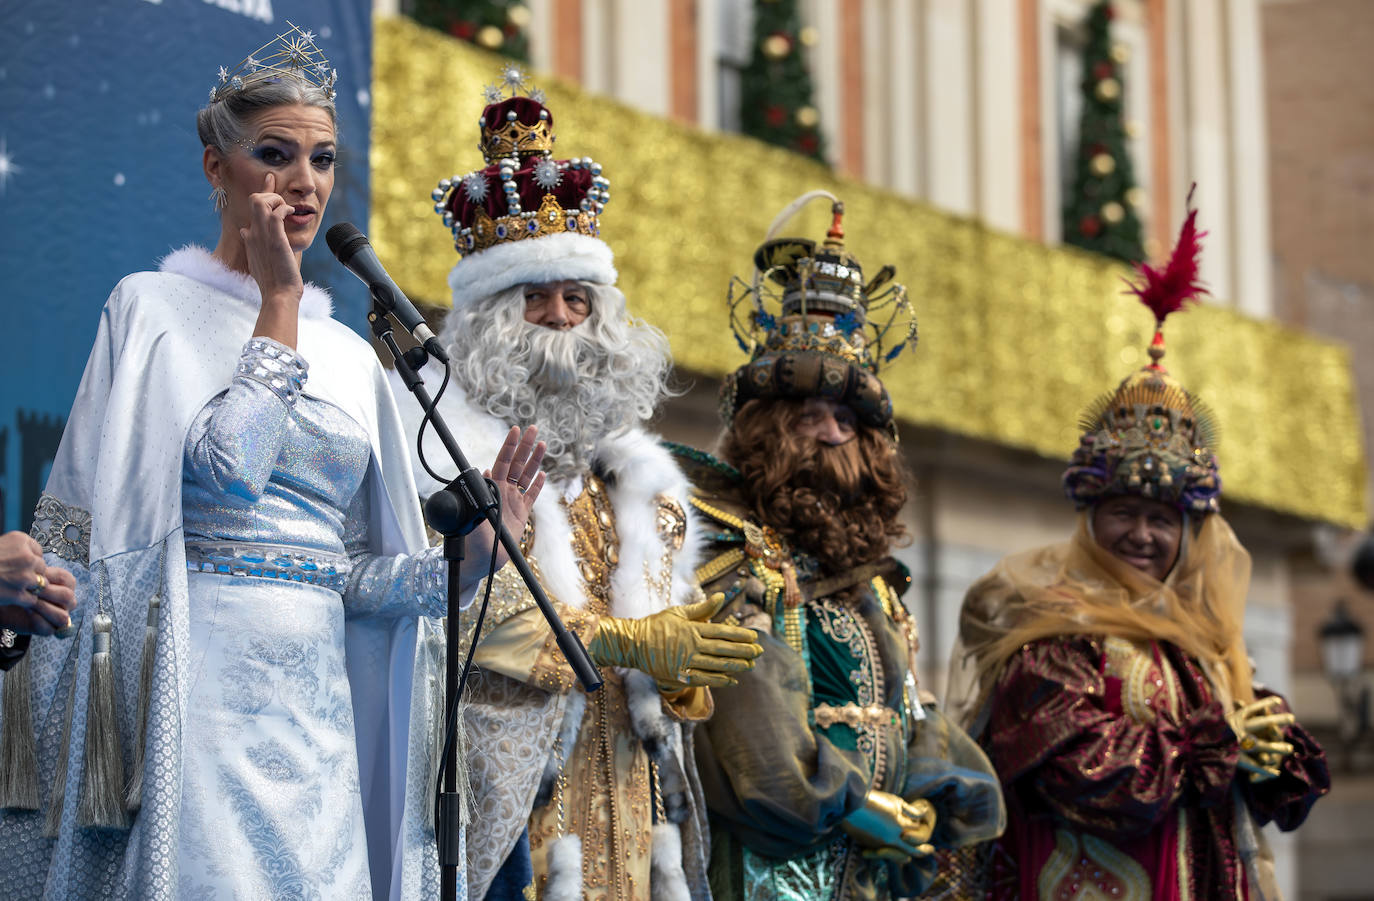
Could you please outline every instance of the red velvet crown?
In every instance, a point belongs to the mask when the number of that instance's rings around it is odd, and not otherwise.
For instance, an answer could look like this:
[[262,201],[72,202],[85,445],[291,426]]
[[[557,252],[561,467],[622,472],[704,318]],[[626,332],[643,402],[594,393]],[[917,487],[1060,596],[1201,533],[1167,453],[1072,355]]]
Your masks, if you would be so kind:
[[610,198],[608,180],[601,175],[601,166],[587,157],[555,161],[551,152],[555,139],[552,115],[541,103],[529,97],[515,96],[487,105],[479,122],[482,132],[480,145],[487,167],[467,174],[441,180],[432,194],[436,211],[453,234],[456,251],[465,256],[497,244],[561,233],[577,233],[595,237],[599,235],[598,216]]

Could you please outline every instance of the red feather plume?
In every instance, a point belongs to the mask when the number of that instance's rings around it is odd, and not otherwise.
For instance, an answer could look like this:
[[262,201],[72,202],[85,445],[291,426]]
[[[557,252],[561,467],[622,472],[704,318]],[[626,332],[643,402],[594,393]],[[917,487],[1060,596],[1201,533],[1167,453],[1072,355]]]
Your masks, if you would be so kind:
[[1199,279],[1199,257],[1201,249],[1200,241],[1207,233],[1197,231],[1195,223],[1197,211],[1190,206],[1195,184],[1187,198],[1188,213],[1181,229],[1178,241],[1166,266],[1159,270],[1145,263],[1138,264],[1137,270],[1143,280],[1138,284],[1128,281],[1129,291],[1134,294],[1153,312],[1158,327],[1170,313],[1181,310],[1188,301],[1198,302],[1201,296],[1209,293]]

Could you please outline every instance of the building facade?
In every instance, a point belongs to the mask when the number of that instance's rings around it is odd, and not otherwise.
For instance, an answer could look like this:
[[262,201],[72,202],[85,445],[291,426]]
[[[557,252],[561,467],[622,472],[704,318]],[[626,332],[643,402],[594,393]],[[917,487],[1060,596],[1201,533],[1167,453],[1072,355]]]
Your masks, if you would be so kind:
[[[831,170],[738,139],[741,73],[752,49],[754,0],[529,0],[527,34],[535,77],[550,83],[564,154],[591,154],[606,163],[617,196],[604,221],[633,310],[667,331],[689,390],[668,405],[658,426],[667,437],[708,448],[716,442],[718,377],[744,360],[727,339],[724,298],[729,275],[743,272],[770,216],[802,188],[828,186],[850,203],[849,234],[859,243],[866,228],[911,231],[854,247],[869,267],[895,262],[922,317],[923,345],[890,379],[915,488],[906,513],[913,541],[899,552],[914,574],[907,601],[920,622],[925,685],[941,692],[964,591],[1005,554],[1066,538],[1074,516],[1058,485],[1079,409],[1142,363],[1148,329],[1118,296],[1122,269],[1060,249],[1061,211],[1076,150],[1085,0],[803,0],[804,45]],[[1302,136],[1287,120],[1315,87],[1298,82],[1286,107],[1269,87],[1269,67],[1299,9],[1335,0],[1116,0],[1113,28],[1148,254],[1168,253],[1192,183],[1206,237],[1203,275],[1212,292],[1212,308],[1171,321],[1170,358],[1177,374],[1222,414],[1226,514],[1255,560],[1246,631],[1260,680],[1293,697],[1299,718],[1330,716],[1332,706],[1313,670],[1316,621],[1305,606],[1326,571],[1312,561],[1366,523],[1368,425],[1362,429],[1353,405],[1371,396],[1364,363],[1351,375],[1346,284],[1370,284],[1368,271],[1324,267],[1316,250],[1303,250],[1304,219],[1288,215],[1290,160],[1278,135]],[[404,193],[389,196],[385,171],[446,174],[472,151],[421,151],[377,131],[406,85],[435,82],[379,42],[374,86],[374,232],[388,259],[413,257],[408,293],[443,303],[444,291],[441,242],[412,229]],[[466,68],[441,74],[452,88],[441,105],[406,94],[408,141],[419,144],[426,119],[475,117],[478,100],[471,76],[493,62],[454,51]],[[1327,850],[1272,833],[1286,898],[1338,896],[1302,894]],[[1312,381],[1315,404],[1333,404],[1319,426],[1271,423],[1303,380]],[[1288,480],[1327,445],[1341,463],[1306,487]],[[754,166],[754,178],[740,178],[729,166]],[[1367,252],[1342,258],[1370,266]],[[1276,359],[1293,347],[1309,356]]]

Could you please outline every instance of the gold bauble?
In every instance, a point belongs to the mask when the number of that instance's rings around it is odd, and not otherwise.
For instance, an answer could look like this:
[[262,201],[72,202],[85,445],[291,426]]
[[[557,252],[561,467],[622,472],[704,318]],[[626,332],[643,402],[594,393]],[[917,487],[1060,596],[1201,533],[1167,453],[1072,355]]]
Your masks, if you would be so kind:
[[1115,160],[1110,154],[1104,153],[1099,153],[1092,158],[1090,162],[1090,167],[1093,173],[1099,176],[1105,176],[1111,174],[1115,169]]
[[1133,208],[1140,209],[1146,204],[1146,195],[1144,190],[1138,186],[1128,189],[1125,193],[1125,199]]
[[800,107],[796,112],[795,117],[797,124],[805,128],[813,128],[819,123],[819,116],[818,112],[814,107],[808,106]]
[[495,26],[489,25],[480,29],[476,36],[476,43],[485,48],[494,50],[499,48],[504,43],[504,35],[501,29]]
[[1103,220],[1110,224],[1115,224],[1119,223],[1124,219],[1125,211],[1123,207],[1119,202],[1111,201],[1102,206],[1100,212]]
[[1143,128],[1139,120],[1131,119],[1125,122],[1123,127],[1126,135],[1132,138],[1136,138],[1141,135]]
[[511,7],[507,11],[507,21],[518,28],[526,28],[530,23],[532,19],[532,15],[527,6],[517,4]]
[[1118,43],[1111,48],[1110,55],[1113,61],[1119,64],[1124,64],[1129,61],[1131,54],[1130,50],[1126,45]]
[[791,42],[784,35],[774,34],[764,39],[762,43],[762,51],[767,58],[776,60],[784,57],[790,52]]
[[804,26],[799,33],[799,40],[802,45],[806,47],[813,47],[819,42],[819,30],[814,26]]
[[1108,77],[1098,81],[1095,92],[1099,100],[1108,101],[1115,100],[1120,96],[1121,90],[1120,83],[1114,78]]

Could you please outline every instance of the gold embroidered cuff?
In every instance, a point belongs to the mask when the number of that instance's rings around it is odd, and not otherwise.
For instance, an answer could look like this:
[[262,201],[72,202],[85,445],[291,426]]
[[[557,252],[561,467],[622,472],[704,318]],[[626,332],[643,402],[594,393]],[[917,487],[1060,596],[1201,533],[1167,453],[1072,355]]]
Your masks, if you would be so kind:
[[671,692],[662,692],[665,709],[672,718],[681,722],[698,722],[708,720],[714,712],[714,701],[709,687],[689,687]]

